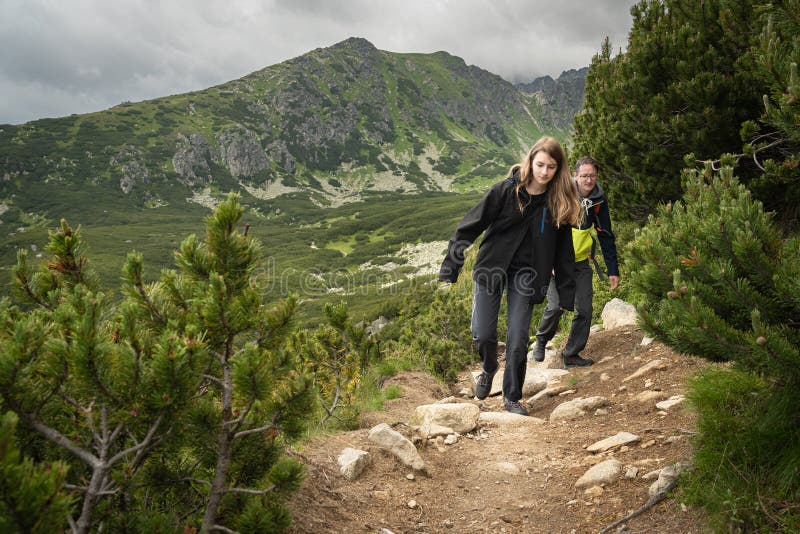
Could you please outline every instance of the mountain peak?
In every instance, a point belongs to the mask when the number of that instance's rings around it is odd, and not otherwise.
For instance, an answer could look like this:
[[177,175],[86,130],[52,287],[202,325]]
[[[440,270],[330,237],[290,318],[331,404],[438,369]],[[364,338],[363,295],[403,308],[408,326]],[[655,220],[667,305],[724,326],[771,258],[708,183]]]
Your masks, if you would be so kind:
[[329,49],[345,49],[371,53],[372,53],[378,50],[369,40],[359,37],[350,37],[329,47]]

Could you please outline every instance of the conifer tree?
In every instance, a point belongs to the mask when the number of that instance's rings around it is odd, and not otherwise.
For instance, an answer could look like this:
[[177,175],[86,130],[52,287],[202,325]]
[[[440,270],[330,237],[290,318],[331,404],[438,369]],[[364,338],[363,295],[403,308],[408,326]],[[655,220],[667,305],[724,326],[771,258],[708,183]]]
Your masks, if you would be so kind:
[[700,416],[692,486],[695,499],[727,522],[736,520],[744,531],[792,531],[800,526],[800,516],[784,503],[796,503],[800,495],[800,377],[800,238],[785,239],[773,218],[733,175],[730,156],[718,174],[708,164],[703,172],[691,170],[684,174],[686,193],[681,201],[659,208],[629,246],[630,281],[638,296],[637,307],[643,328],[679,351],[734,364],[729,370],[711,370],[693,382],[690,395]]
[[42,458],[62,458],[70,464],[66,488],[83,496],[79,513],[69,520],[71,531],[164,531],[181,530],[258,532],[284,529],[291,521],[282,503],[301,481],[301,465],[283,456],[284,443],[301,432],[311,401],[311,383],[292,354],[283,348],[295,302],[292,297],[268,306],[256,277],[264,262],[259,242],[239,228],[244,209],[233,194],[207,218],[205,239],[189,236],[175,254],[177,269],[164,271],[156,282],[144,282],[142,254],[130,253],[123,269],[122,301],[116,302],[97,288],[80,233],[65,222],[50,237],[51,260],[35,270],[22,250],[14,276],[18,307],[7,299],[0,302],[0,408],[14,411],[27,431],[37,432],[56,447],[33,443]]
[[[747,121],[758,121],[763,111],[762,97],[769,89],[754,63],[751,51],[757,44],[768,14],[792,1],[767,2],[760,0],[646,0],[632,7],[633,23],[626,52],[614,56],[610,43],[606,42],[593,60],[587,78],[584,110],[575,119],[575,153],[594,155],[604,169],[604,185],[613,201],[637,216],[650,213],[658,203],[676,200],[681,194],[679,176],[687,154],[700,161],[717,161],[723,153],[742,153],[741,126]],[[760,175],[760,170],[750,159],[741,159],[737,172],[746,185]]]
[[[3,408],[13,411],[25,425],[66,453],[65,460],[71,460],[67,487],[83,497],[77,517],[69,519],[71,531],[81,533],[88,532],[96,522],[94,516],[98,505],[120,491],[142,465],[147,455],[161,440],[185,401],[194,376],[198,349],[191,347],[188,339],[171,332],[152,338],[148,344],[140,344],[130,333],[136,331],[135,320],[126,306],[115,311],[108,296],[96,290],[97,278],[85,256],[86,247],[79,228],[74,230],[63,220],[60,231],[51,232],[47,251],[52,255],[50,260],[35,271],[29,264],[26,251],[20,251],[14,272],[15,294],[30,307],[24,311],[5,299],[0,306],[0,394]],[[60,453],[45,453],[45,457],[63,457]]]
[[800,60],[800,41],[797,37],[800,33],[800,0],[789,0],[775,6],[769,13],[757,46],[753,51],[754,61],[762,78],[766,83],[768,90],[763,96],[764,107],[762,116],[759,121],[748,121],[742,127],[742,138],[745,143],[743,152],[764,172],[748,185],[760,199],[780,199],[782,223],[786,227],[796,227],[800,219],[800,188],[796,187],[800,179],[800,76],[797,71]]
[[[292,439],[301,431],[312,400],[310,379],[301,372],[294,355],[283,348],[295,304],[294,298],[284,299],[271,307],[266,304],[254,277],[264,265],[261,243],[238,228],[244,211],[234,193],[206,219],[206,232],[203,241],[193,235],[184,240],[175,255],[177,270],[164,272],[157,283],[146,286],[141,280],[141,269],[137,261],[129,261],[127,294],[140,311],[151,332],[169,331],[173,328],[186,332],[193,346],[201,346],[207,357],[190,410],[183,448],[195,461],[188,464],[175,458],[171,459],[167,474],[157,468],[149,474],[165,483],[189,484],[201,488],[196,504],[204,510],[199,531],[209,532],[217,530],[258,531],[260,525],[269,524],[277,531],[290,521],[281,504],[287,493],[297,487],[302,472],[298,463],[281,458],[281,439]],[[162,502],[162,506],[174,506],[176,501]],[[181,491],[176,490],[172,497],[181,498]]]

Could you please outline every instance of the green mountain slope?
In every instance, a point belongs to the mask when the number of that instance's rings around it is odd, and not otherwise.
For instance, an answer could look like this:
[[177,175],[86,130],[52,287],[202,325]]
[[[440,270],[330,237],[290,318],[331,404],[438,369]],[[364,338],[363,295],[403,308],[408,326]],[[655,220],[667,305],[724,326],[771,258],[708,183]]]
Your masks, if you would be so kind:
[[[286,249],[294,229],[318,223],[352,202],[363,201],[357,211],[391,213],[400,195],[419,197],[418,202],[400,203],[411,209],[426,211],[426,202],[440,194],[482,189],[499,178],[543,132],[565,139],[568,133],[538,118],[545,116],[540,101],[497,76],[446,53],[404,54],[381,51],[364,39],[352,38],[209,89],[136,103],[125,103],[100,112],[0,127],[0,267],[12,264],[17,246],[37,248],[46,242],[46,228],[56,226],[60,217],[84,226],[92,248],[105,257],[99,269],[106,279],[115,277],[119,266],[127,249],[147,250],[158,268],[169,262],[169,253],[185,234],[201,229],[203,214],[228,191],[238,190],[261,231],[276,235]],[[416,215],[416,221],[393,233],[394,247],[421,239],[429,217]],[[450,229],[440,224],[466,209],[460,201],[443,203],[429,213],[440,222],[438,239],[445,239]],[[330,242],[347,243],[354,237],[343,233]],[[317,263],[301,254],[296,260]]]

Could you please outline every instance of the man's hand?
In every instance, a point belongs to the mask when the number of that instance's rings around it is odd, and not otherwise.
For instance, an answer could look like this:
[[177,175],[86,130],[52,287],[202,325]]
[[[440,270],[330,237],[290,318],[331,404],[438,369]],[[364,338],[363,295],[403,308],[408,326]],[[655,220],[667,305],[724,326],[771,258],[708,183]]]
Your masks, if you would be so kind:
[[620,277],[615,275],[609,275],[608,278],[610,286],[610,288],[612,291],[616,290],[619,286],[620,281]]

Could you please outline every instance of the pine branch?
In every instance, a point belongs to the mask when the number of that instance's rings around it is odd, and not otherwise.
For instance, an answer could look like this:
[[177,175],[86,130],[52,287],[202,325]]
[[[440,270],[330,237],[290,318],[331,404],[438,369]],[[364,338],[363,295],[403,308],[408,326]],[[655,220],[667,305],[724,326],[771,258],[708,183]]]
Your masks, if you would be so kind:
[[258,433],[262,433],[272,429],[278,429],[279,427],[275,424],[273,418],[273,423],[260,427],[243,431],[238,432],[234,434],[233,439],[237,439],[253,434]]
[[98,469],[101,465],[100,459],[86,449],[79,446],[55,429],[46,425],[32,415],[20,410],[18,406],[8,403],[10,407],[30,425],[45,437],[54,443],[67,450],[77,457],[93,469]]
[[[164,413],[162,412],[150,427],[143,441],[118,453],[111,458],[108,462],[109,466],[114,464],[123,458],[135,452],[138,453],[143,453],[146,448],[150,446],[155,434],[164,418]],[[139,454],[137,454],[138,459]]]
[[211,532],[216,531],[222,532],[226,534],[239,534],[239,532],[230,529],[221,525],[214,525],[209,528],[210,533]]
[[263,495],[267,494],[271,492],[275,489],[276,485],[272,484],[271,486],[266,489],[262,490],[256,490],[244,488],[229,488],[223,491],[225,493],[231,493],[253,495]]

